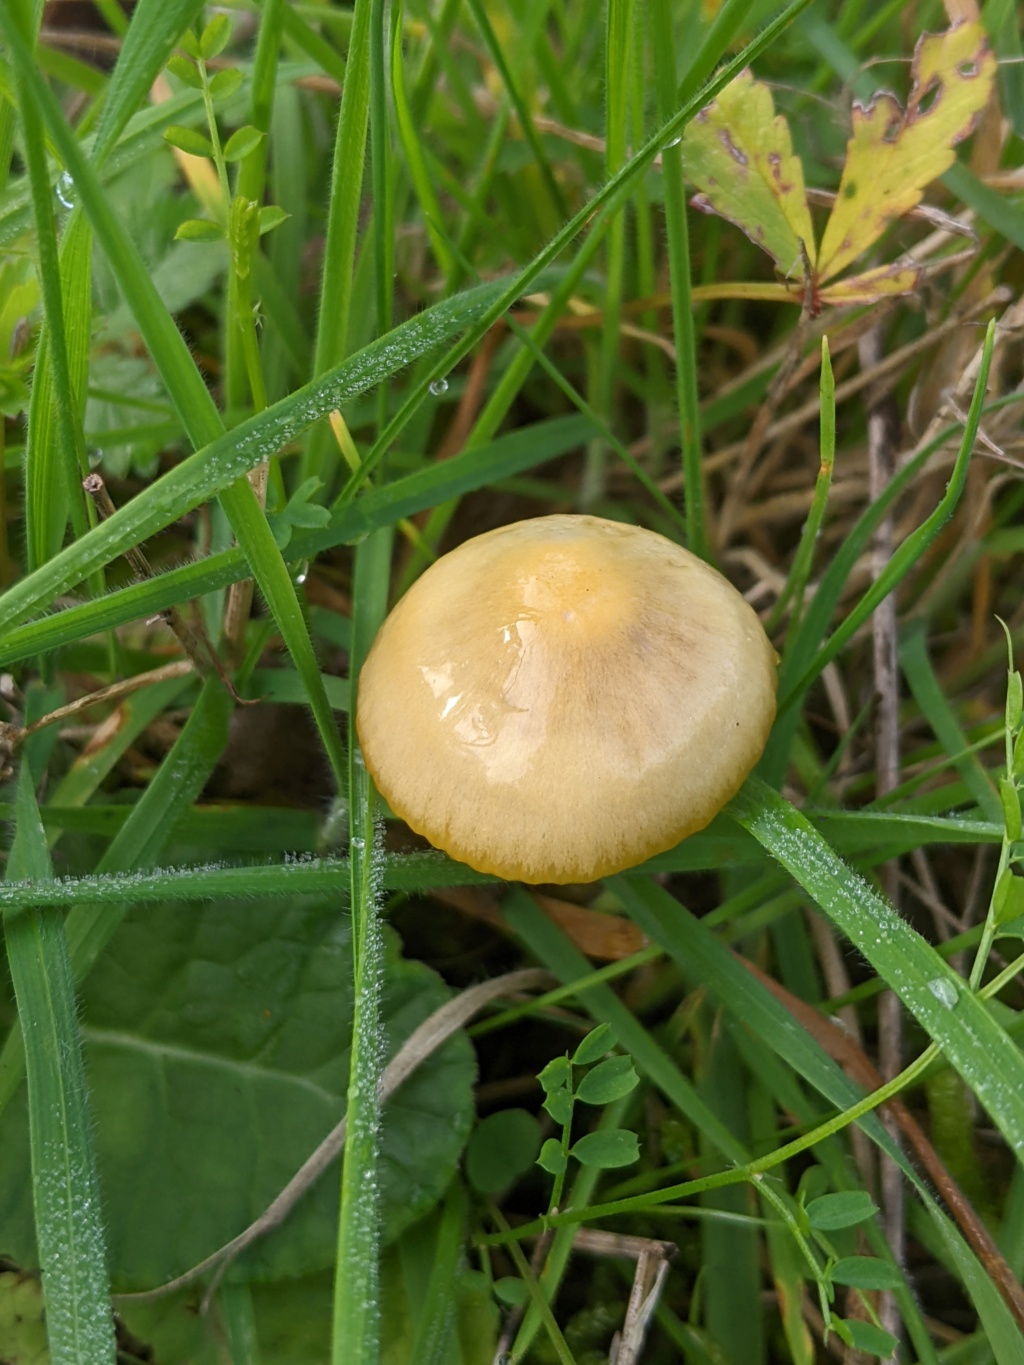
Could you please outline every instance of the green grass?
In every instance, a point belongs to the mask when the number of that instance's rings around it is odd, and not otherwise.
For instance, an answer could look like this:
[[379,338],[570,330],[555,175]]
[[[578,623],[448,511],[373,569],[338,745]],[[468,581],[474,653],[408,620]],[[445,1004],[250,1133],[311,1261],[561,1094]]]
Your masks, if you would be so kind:
[[[0,337],[4,456],[0,532],[0,661],[5,753],[0,812],[11,830],[0,896],[6,969],[0,980],[0,1356],[70,1362],[485,1365],[607,1361],[637,1272],[675,1247],[635,1359],[646,1365],[817,1365],[845,1345],[923,1365],[1024,1360],[1024,1042],[1020,654],[1019,275],[1024,213],[1005,177],[1021,160],[1020,41],[1010,4],[987,5],[1002,107],[925,198],[948,215],[970,212],[973,235],[933,240],[931,261],[955,256],[909,297],[807,317],[779,298],[769,260],[734,226],[691,205],[682,134],[697,112],[745,66],[769,83],[812,187],[836,189],[849,127],[848,97],[891,86],[904,99],[913,41],[948,25],[942,5],[698,3],[428,0],[235,4],[211,24],[197,0],[139,0],[129,21],[106,0],[105,61],[39,27],[38,5],[0,6]],[[540,897],[426,850],[385,807],[361,761],[352,715],[360,666],[388,609],[433,558],[480,531],[535,514],[584,510],[655,529],[715,563],[751,600],[779,653],[779,715],[756,773],[708,828],[632,870]],[[570,1124],[536,1076],[602,1025],[629,1059],[600,1073],[583,1043]],[[551,974],[536,995],[490,1003],[474,1022],[443,1008],[465,988],[532,964]],[[286,1210],[273,1202],[343,1118],[343,1150]],[[892,262],[937,229],[912,217],[891,226],[864,265]],[[883,403],[896,473],[872,493],[870,405]],[[882,1078],[877,1064],[892,992],[902,1017],[901,1066]],[[875,675],[873,639],[894,599],[896,676]],[[866,329],[905,362],[861,386]],[[216,1254],[272,1206],[281,1214],[236,1260]],[[93,467],[117,508],[102,519],[80,485]],[[408,1043],[412,1074],[381,1094],[388,1060]],[[640,1078],[588,1104],[586,1075]],[[135,687],[24,729],[113,683]],[[197,673],[168,677],[186,636]],[[896,714],[896,752],[885,750],[885,710]]]

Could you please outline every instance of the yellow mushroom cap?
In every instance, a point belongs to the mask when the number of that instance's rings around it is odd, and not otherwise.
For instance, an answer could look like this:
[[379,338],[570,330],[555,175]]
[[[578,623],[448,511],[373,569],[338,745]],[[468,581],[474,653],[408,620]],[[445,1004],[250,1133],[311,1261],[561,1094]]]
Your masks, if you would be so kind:
[[393,811],[436,846],[478,870],[529,882],[584,882],[633,866],[705,826],[740,786],[764,748],[775,713],[776,656],[753,609],[721,575],[690,553],[654,532],[590,516],[555,515],[516,523],[469,540],[430,567],[394,608],[379,632],[360,675],[356,726],[366,766]]

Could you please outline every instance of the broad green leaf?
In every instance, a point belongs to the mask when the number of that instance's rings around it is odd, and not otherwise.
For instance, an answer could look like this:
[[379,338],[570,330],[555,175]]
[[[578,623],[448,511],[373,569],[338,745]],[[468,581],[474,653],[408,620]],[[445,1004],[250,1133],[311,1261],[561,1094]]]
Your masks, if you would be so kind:
[[251,125],[246,125],[237,129],[229,138],[223,149],[223,153],[226,161],[231,162],[240,160],[254,150],[264,138],[263,132]]
[[682,143],[686,175],[698,186],[713,211],[730,220],[773,257],[783,277],[798,281],[804,277],[801,242],[813,266],[815,258],[814,233],[805,191],[802,163],[794,153],[787,121],[775,112],[770,89],[746,70],[688,124]]
[[188,154],[209,159],[213,157],[213,147],[208,137],[194,129],[179,125],[172,125],[164,131],[163,138],[172,146]]
[[961,23],[940,34],[923,36],[917,44],[911,70],[913,85],[905,112],[893,96],[880,92],[867,107],[854,104],[851,137],[836,201],[824,232],[816,263],[821,281],[830,280],[879,238],[891,221],[919,204],[925,187],[953,164],[955,146],[969,135],[991,95],[997,64],[980,23]]
[[1016,927],[1017,922],[1024,913],[1024,877],[1014,874],[1010,867],[1006,867],[1002,871],[997,882],[993,898],[993,904],[999,931],[1002,935],[1016,936],[1018,931]]
[[619,1055],[607,1059],[594,1066],[581,1080],[576,1091],[576,1099],[591,1105],[605,1105],[630,1093],[640,1081],[629,1056]]
[[499,1302],[512,1306],[523,1306],[529,1302],[530,1296],[528,1287],[524,1281],[512,1276],[506,1276],[494,1282],[494,1293]]
[[538,1075],[537,1079],[546,1094],[551,1094],[558,1090],[571,1086],[571,1066],[567,1057],[559,1055],[548,1062]]
[[811,1227],[824,1232],[855,1226],[874,1216],[879,1210],[870,1195],[864,1191],[847,1191],[823,1195],[810,1201],[806,1207],[806,1214]]
[[203,85],[202,77],[194,63],[188,58],[177,53],[169,59],[167,65],[167,70],[185,85],[192,89],[201,90]]
[[860,1319],[839,1319],[834,1321],[838,1332],[848,1344],[858,1351],[887,1360],[893,1357],[899,1343],[895,1337],[874,1324]]
[[556,1124],[563,1125],[568,1122],[572,1115],[573,1105],[572,1095],[568,1088],[552,1089],[547,1095],[543,1103],[543,1107],[550,1115]]
[[260,209],[259,216],[259,232],[261,236],[271,231],[289,218],[288,212],[279,206],[269,205]]
[[632,1164],[639,1160],[639,1143],[636,1133],[625,1129],[602,1129],[585,1135],[576,1142],[570,1150],[572,1155],[583,1165],[605,1169],[613,1169]]
[[[82,990],[82,1011],[113,1276],[122,1288],[152,1286],[180,1273],[241,1231],[266,1206],[343,1115],[352,1006],[349,932],[334,899],[256,898],[244,905],[175,906],[131,916],[96,966]],[[386,1237],[394,1237],[435,1203],[451,1179],[471,1122],[474,1063],[468,1041],[460,1034],[437,1052],[402,1086],[383,1112],[382,1195]],[[245,1257],[249,1275],[278,1279],[332,1263],[337,1215],[337,1172],[320,1182],[286,1224]],[[389,1053],[448,996],[445,987],[427,967],[400,959],[392,943],[382,984],[386,1047]],[[0,1122],[0,1224],[5,1230],[5,1247],[27,1265],[32,1263],[31,1221],[24,1175],[23,1104],[15,1099]]]
[[598,1061],[615,1045],[616,1040],[609,1025],[600,1023],[583,1038],[573,1054],[572,1061],[575,1066],[586,1066]]
[[1011,670],[1008,675],[1006,703],[1005,707],[1006,727],[1012,734],[1019,727],[1024,709],[1024,685],[1020,672],[1016,670]]
[[869,1290],[882,1290],[893,1289],[899,1286],[901,1279],[898,1269],[893,1265],[877,1257],[851,1256],[838,1261],[830,1268],[829,1277],[833,1283]]
[[1006,836],[1010,842],[1017,842],[1021,839],[1022,824],[1020,794],[1013,780],[1003,775],[999,781],[999,791],[1005,824]]
[[534,1164],[540,1144],[540,1129],[537,1119],[526,1110],[514,1108],[501,1110],[482,1119],[474,1131],[467,1146],[464,1164],[466,1179],[475,1190],[488,1195],[494,1195],[510,1186]]
[[239,89],[244,79],[241,71],[236,68],[231,67],[218,72],[211,79],[209,88],[212,99],[216,102],[225,101],[233,96]]
[[227,45],[231,38],[231,22],[227,15],[221,12],[215,14],[202,31],[199,41],[199,54],[204,61],[210,61],[221,53]]
[[225,231],[222,225],[209,219],[190,219],[181,223],[175,231],[175,239],[196,242],[206,242],[223,241],[225,237]]
[[567,1158],[560,1142],[550,1137],[544,1142],[536,1159],[536,1163],[549,1173],[556,1176],[562,1174],[567,1168]]

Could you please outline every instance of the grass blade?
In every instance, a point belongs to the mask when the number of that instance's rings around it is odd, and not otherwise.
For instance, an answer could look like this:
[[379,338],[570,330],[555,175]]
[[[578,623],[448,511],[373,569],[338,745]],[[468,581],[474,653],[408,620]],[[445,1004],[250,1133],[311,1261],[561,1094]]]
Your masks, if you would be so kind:
[[423,312],[316,380],[197,451],[47,564],[9,589],[0,600],[0,633],[84,580],[93,569],[111,561],[132,545],[141,542],[194,507],[214,497],[319,418],[377,384],[476,319],[504,288],[500,282],[475,289]]
[[[223,423],[185,342],[162,303],[139,252],[108,204],[93,170],[83,156],[53,96],[32,66],[25,46],[12,21],[0,12],[0,20],[16,59],[29,104],[37,110],[70,169],[79,194],[114,273],[130,305],[189,437],[198,448],[224,434]],[[224,508],[306,686],[310,704],[327,753],[340,783],[343,779],[344,757],[294,585],[263,513],[248,481],[243,478],[221,492]],[[262,460],[274,452],[262,450]]]
[[[350,883],[355,975],[352,1046],[347,1109],[347,1136],[343,1160],[337,1258],[335,1268],[332,1365],[345,1365],[356,1360],[371,1365],[379,1358],[379,1233],[376,1193],[379,1187],[377,1168],[380,1117],[378,1091],[381,1061],[380,1036],[380,983],[383,955],[383,939],[377,904],[381,832],[375,827],[373,787],[359,751],[353,708],[349,712],[349,781]],[[356,676],[386,610],[392,535],[382,530],[359,545],[356,556],[353,620],[352,670]]]
[[[84,1361],[113,1365],[116,1354],[97,1177],[94,1165],[80,1040],[63,919],[58,909],[38,909],[5,921],[7,955],[24,1036],[35,1222],[45,1300],[50,1359],[57,1365],[78,1365]],[[48,849],[34,794],[30,763],[24,759],[17,783],[17,832],[7,874],[46,881],[52,878]]]
[[203,7],[202,0],[138,0],[120,46],[118,61],[110,78],[97,127],[92,159],[100,164],[113,149],[132,115],[164,66],[178,38],[192,24]]
[[[62,542],[70,508],[75,505],[77,529],[84,528],[84,506],[77,484],[87,471],[80,404],[75,400],[69,363],[62,282],[52,190],[42,123],[30,93],[24,66],[15,66],[24,147],[31,192],[46,333],[37,359],[50,381],[34,391],[26,447],[26,507],[28,566],[45,563],[57,552]],[[88,275],[86,271],[85,291],[88,296]]]
[[[314,379],[340,363],[347,354],[360,209],[362,198],[370,98],[370,49],[373,0],[355,0],[334,148],[323,267],[320,285],[317,333],[314,354]],[[329,487],[339,459],[337,444],[326,429],[313,433],[304,451],[301,478],[318,477]]]
[[[357,502],[337,512],[325,530],[296,534],[288,551],[299,561],[340,544],[349,543],[435,503],[518,473],[583,443],[594,428],[590,422],[576,417],[564,417],[522,428],[475,450],[423,470],[368,493]],[[247,576],[244,553],[235,548],[110,594],[104,599],[73,607],[34,623],[5,631],[0,639],[0,662],[5,664],[35,654],[41,648],[53,649],[114,625],[149,616],[173,604],[184,602]],[[0,604],[0,617],[16,590],[10,589]]]
[[909,1009],[981,1101],[1020,1160],[1024,1163],[1024,1058],[990,1012],[938,953],[838,857],[805,817],[778,794],[756,779],[751,779],[731,804],[732,815],[782,864],[853,943]]
[[987,327],[981,362],[959,452],[944,495],[932,514],[897,548],[882,572],[819,651],[813,663],[804,674],[780,699],[780,710],[787,709],[809,684],[840,651],[886,596],[891,592],[918,560],[954,513],[965,483],[970,459],[981,422],[995,337],[995,320]]
[[[679,414],[684,484],[684,506],[688,549],[705,560],[710,555],[705,522],[704,479],[697,379],[696,344],[691,293],[691,268],[685,191],[680,143],[678,139],[661,150],[674,343],[676,353],[675,376],[676,400]],[[657,0],[651,8],[651,31],[659,121],[666,121],[676,100],[676,67],[673,34],[673,7],[669,0]]]

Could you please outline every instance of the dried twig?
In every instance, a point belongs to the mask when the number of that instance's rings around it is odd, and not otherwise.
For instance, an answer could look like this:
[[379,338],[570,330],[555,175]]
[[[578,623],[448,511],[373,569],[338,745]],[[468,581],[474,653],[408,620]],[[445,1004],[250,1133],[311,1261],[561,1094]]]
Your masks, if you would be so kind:
[[[254,703],[240,697],[220,658],[201,624],[191,625],[176,607],[172,606],[159,613],[155,619],[165,622],[175,635],[200,676],[207,676],[211,665],[228,692],[237,703],[246,705]],[[101,519],[107,519],[117,510],[102,477],[97,471],[92,471],[82,482],[82,487],[92,500]],[[142,549],[133,546],[124,549],[124,555],[139,580],[146,580],[154,576],[152,568]]]
[[[896,788],[900,779],[899,718],[899,678],[896,595],[891,592],[879,605],[872,617],[874,689],[877,701],[876,724],[876,797],[883,798]],[[890,393],[869,394],[868,447],[871,500],[880,498],[894,475],[901,417]],[[880,1154],[880,1179],[885,1231],[894,1259],[902,1266],[905,1262],[905,1191],[901,1169],[888,1155]],[[892,1079],[902,1068],[903,1040],[903,1017],[899,996],[886,990],[879,999],[879,1067],[884,1080]],[[894,523],[890,512],[879,525],[873,545],[873,576],[876,580],[883,574],[893,553]],[[883,358],[882,332],[877,327],[863,337],[859,348],[864,369],[877,369]],[[879,1316],[884,1329],[899,1338],[902,1319],[895,1296],[890,1290],[880,1295]],[[900,886],[898,860],[893,859],[880,868],[883,889],[891,905],[899,912]],[[899,1142],[899,1129],[891,1115],[882,1116],[893,1140]]]

